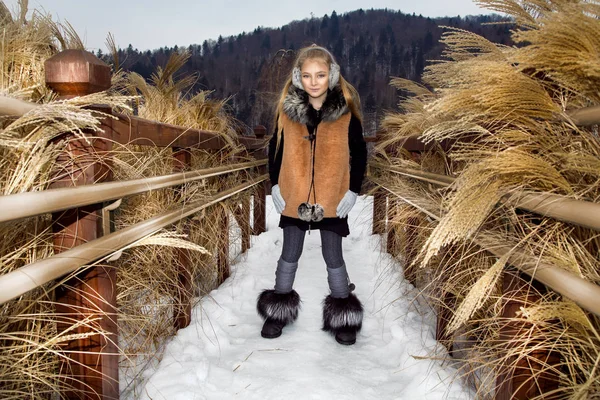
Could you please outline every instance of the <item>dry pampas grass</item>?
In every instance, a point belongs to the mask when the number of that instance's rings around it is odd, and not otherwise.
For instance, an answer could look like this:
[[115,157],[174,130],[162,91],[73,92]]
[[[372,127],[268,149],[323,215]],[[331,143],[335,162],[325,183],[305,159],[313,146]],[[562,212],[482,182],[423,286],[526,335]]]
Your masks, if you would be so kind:
[[[113,77],[114,87],[107,92],[61,101],[44,84],[44,61],[62,49],[84,47],[71,25],[54,23],[50,17],[35,10],[27,21],[27,1],[20,1],[20,11],[14,18],[0,2],[0,20],[3,30],[0,57],[3,61],[0,82],[1,94],[40,104],[22,117],[0,117],[0,191],[5,195],[28,191],[43,191],[54,181],[67,177],[70,171],[87,162],[100,162],[116,181],[174,173],[173,150],[113,143],[110,154],[91,153],[83,156],[64,151],[77,142],[87,147],[96,141],[101,119],[111,117],[103,112],[89,110],[89,106],[103,104],[120,112],[131,113],[133,103],[144,117],[214,132],[224,138],[228,145],[219,152],[192,150],[190,169],[198,169],[243,161],[233,119],[228,115],[224,101],[210,99],[208,91],[189,98],[187,91],[192,78],[175,80],[173,74],[185,59],[185,55],[175,56],[168,66],[158,71],[153,82],[141,84],[132,77],[130,90],[125,90],[126,74],[117,69]],[[110,264],[117,269],[119,331],[117,352],[121,355],[121,393],[136,393],[144,367],[159,358],[166,339],[175,332],[173,317],[187,306],[186,297],[193,303],[216,286],[223,273],[216,264],[219,253],[232,257],[222,249],[226,239],[235,243],[222,222],[235,215],[240,226],[247,225],[249,216],[239,212],[239,204],[248,202],[249,193],[242,193],[199,214],[128,247],[119,261]],[[81,310],[90,313],[91,317],[67,326],[57,323],[55,289],[69,282],[73,274],[39,288],[3,305],[0,317],[0,373],[3,378],[0,387],[0,397],[46,399],[77,388],[78,381],[62,379],[59,374],[61,360],[67,356],[64,346],[73,340],[100,335],[108,341],[115,339],[101,328],[102,311],[97,309]],[[255,175],[252,171],[239,171],[225,178],[213,178],[132,197],[126,200],[114,214],[116,227],[125,227],[191,201],[201,200]],[[13,222],[0,227],[3,239],[0,254],[2,275],[53,254],[51,215],[44,215]],[[180,283],[186,276],[190,284],[184,289]],[[184,274],[182,260],[186,260],[187,270]]]
[[[176,332],[174,316],[188,306],[181,302],[187,299],[194,304],[219,284],[224,275],[218,264],[237,255],[229,255],[229,244],[235,246],[240,242],[239,231],[230,231],[229,225],[249,226],[249,210],[245,213],[239,213],[240,204],[249,204],[249,192],[234,196],[178,223],[160,236],[145,240],[142,246],[126,250],[118,263],[118,288],[119,328],[122,339],[121,384],[122,393],[136,397],[143,386],[143,369],[161,359],[164,343]],[[186,53],[173,53],[164,67],[159,67],[147,83],[139,74],[118,72],[115,91],[138,96],[133,103],[140,117],[190,128],[210,131],[224,139],[226,146],[218,151],[188,149],[189,169],[194,170],[226,165],[248,160],[237,140],[236,121],[227,113],[225,100],[211,100],[209,91],[203,91],[193,96],[187,96],[195,79],[194,75],[176,80],[174,76],[190,56]],[[126,227],[170,209],[175,209],[191,202],[202,200],[250,179],[255,175],[251,170],[238,172],[127,198],[115,213],[116,229]],[[176,170],[173,149],[131,145],[114,147],[113,172],[115,180],[132,179],[169,174]],[[113,57],[118,54],[113,38],[108,38],[113,47]],[[188,281],[188,288],[182,288],[182,274]]]
[[[163,347],[167,339],[175,333],[174,316],[178,310],[183,310],[187,304],[180,303],[181,296],[189,298],[193,305],[218,285],[221,272],[218,267],[218,258],[226,244],[239,239],[229,236],[231,231],[223,228],[223,222],[234,219],[235,214],[239,225],[249,224],[249,214],[242,215],[236,212],[239,203],[245,202],[249,193],[235,196],[175,225],[161,236],[148,238],[142,246],[127,250],[121,259],[117,261],[119,322],[120,335],[124,338],[122,348],[126,356],[121,359],[122,384],[124,392],[136,397],[143,382],[141,372],[146,366],[161,359]],[[250,177],[249,172],[243,171],[224,176],[198,181],[179,187],[146,193],[128,198],[115,213],[116,228],[122,228],[170,209],[210,197],[220,191],[238,184]],[[117,157],[120,161],[116,164],[115,173],[122,178],[130,174],[148,176],[169,174],[173,167],[173,155],[170,149],[147,148],[140,146],[128,146]],[[191,159],[191,169],[199,169],[224,163],[221,157],[229,157],[194,149]],[[191,284],[186,293],[181,293],[181,273],[185,270]],[[227,249],[226,258],[235,257]],[[182,249],[190,250],[182,253]]]
[[[598,232],[511,207],[508,196],[523,190],[553,193],[597,203],[600,197],[600,144],[596,129],[578,128],[569,119],[568,110],[599,104],[598,80],[600,69],[600,8],[597,1],[538,1],[494,0],[477,2],[493,10],[507,13],[513,18],[515,47],[496,45],[472,33],[449,28],[441,40],[447,45],[443,60],[437,60],[425,69],[424,87],[395,79],[391,84],[415,96],[401,99],[402,114],[388,114],[384,121],[384,140],[376,147],[380,161],[457,177],[449,187],[443,188],[376,170],[376,182],[389,191],[391,202],[399,201],[410,205],[414,218],[429,220],[429,225],[415,224],[417,249],[399,247],[396,252],[426,279],[420,287],[439,312],[448,314],[444,343],[463,361],[460,374],[477,387],[477,398],[492,398],[506,371],[519,367],[532,374],[524,384],[541,387],[548,378],[557,384],[545,392],[532,391],[527,398],[578,399],[600,397],[600,343],[598,335],[600,319],[559,294],[506,266],[508,254],[498,258],[484,251],[500,242],[525,253],[533,261],[562,268],[599,285],[600,242]],[[419,155],[411,154],[400,148],[408,137],[416,137],[433,146],[431,151]],[[395,229],[401,231],[409,219],[404,205]],[[522,305],[515,315],[502,313],[509,301]],[[512,329],[520,333],[508,343],[498,339]],[[520,290],[508,291],[507,282],[513,282]]]
[[[3,95],[39,104],[21,117],[0,116],[0,191],[3,195],[44,190],[54,181],[61,178],[62,168],[71,168],[67,164],[58,168],[56,161],[71,141],[89,141],[87,134],[96,132],[103,114],[85,108],[95,104],[102,103],[117,107],[126,107],[127,97],[110,97],[105,94],[98,94],[57,102],[55,96],[44,84],[43,63],[63,46],[69,46],[69,42],[56,37],[65,25],[54,24],[49,17],[33,11],[30,21],[26,19],[27,2],[22,0],[20,13],[14,18],[0,2],[0,20],[3,30],[0,49],[2,64],[0,84]],[[105,334],[94,319],[85,319],[66,329],[57,325],[54,289],[67,281],[69,277],[45,285],[4,304],[0,318],[0,374],[2,378],[0,397],[8,399],[35,398],[43,399],[72,388],[71,383],[60,379],[58,374],[61,358],[65,357],[64,345],[75,339]],[[6,274],[32,262],[53,256],[51,217],[43,215],[1,225],[0,274]],[[76,333],[80,327],[86,327],[88,333]],[[70,137],[62,136],[67,130],[72,133]],[[77,163],[75,156],[70,162]]]

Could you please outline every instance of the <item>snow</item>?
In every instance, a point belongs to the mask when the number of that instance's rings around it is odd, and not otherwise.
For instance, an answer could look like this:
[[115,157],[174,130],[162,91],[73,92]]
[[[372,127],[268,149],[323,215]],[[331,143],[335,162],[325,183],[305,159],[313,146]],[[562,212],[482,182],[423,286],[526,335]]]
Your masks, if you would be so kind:
[[343,240],[344,256],[350,277],[356,288],[355,293],[363,303],[365,310],[363,327],[354,346],[342,346],[331,336],[321,330],[321,303],[328,290],[325,264],[321,255],[319,231],[312,231],[306,238],[294,287],[302,298],[302,308],[297,322],[284,328],[283,335],[276,339],[263,339],[260,335],[262,321],[256,312],[256,299],[261,290],[274,286],[275,268],[282,247],[282,230],[277,227],[279,217],[267,196],[267,232],[253,237],[251,249],[232,267],[232,276],[202,300],[194,310],[191,325],[179,331],[167,345],[161,363],[143,373],[145,386],[136,388],[136,398],[157,400],[244,399],[334,399],[339,400],[362,399],[474,399],[474,393],[462,383],[444,348],[435,341],[435,317],[413,286],[402,278],[400,266],[388,255],[381,252],[380,236],[371,234],[372,197],[360,196],[349,216],[351,234]]

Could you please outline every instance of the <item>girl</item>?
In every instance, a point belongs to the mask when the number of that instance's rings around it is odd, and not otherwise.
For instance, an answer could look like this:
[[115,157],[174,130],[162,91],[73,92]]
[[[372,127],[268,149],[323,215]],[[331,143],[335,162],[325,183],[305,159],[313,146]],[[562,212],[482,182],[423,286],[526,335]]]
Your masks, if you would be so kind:
[[277,265],[274,289],[265,290],[258,296],[257,311],[265,321],[261,333],[264,338],[279,338],[284,326],[296,320],[300,306],[300,297],[292,287],[307,230],[320,230],[323,257],[326,262],[330,292],[323,301],[323,329],[333,334],[338,342],[345,345],[354,344],[362,323],[363,307],[351,290],[342,253],[342,238],[349,234],[347,215],[353,207],[361,187],[366,165],[367,152],[362,130],[359,94],[340,74],[340,68],[329,51],[322,47],[314,45],[299,51],[290,77],[284,86],[277,106],[276,133],[269,143],[269,171],[275,208],[281,215],[279,226],[283,229],[283,249]]

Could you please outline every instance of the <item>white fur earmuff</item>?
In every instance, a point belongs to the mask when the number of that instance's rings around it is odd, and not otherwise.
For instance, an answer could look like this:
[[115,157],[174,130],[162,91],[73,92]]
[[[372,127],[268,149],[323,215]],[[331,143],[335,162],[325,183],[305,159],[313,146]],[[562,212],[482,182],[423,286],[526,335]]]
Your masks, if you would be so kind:
[[334,62],[330,65],[329,80],[329,89],[332,90],[338,83],[340,75],[340,68],[338,64]]
[[292,73],[292,83],[295,87],[299,89],[304,90],[304,88],[302,84],[301,71],[299,67],[294,67]]
[[[334,62],[330,64],[329,79],[328,87],[331,90],[338,84],[340,75],[340,66]],[[292,83],[295,87],[299,89],[304,90],[302,83],[301,71],[299,67],[294,67],[292,73]]]

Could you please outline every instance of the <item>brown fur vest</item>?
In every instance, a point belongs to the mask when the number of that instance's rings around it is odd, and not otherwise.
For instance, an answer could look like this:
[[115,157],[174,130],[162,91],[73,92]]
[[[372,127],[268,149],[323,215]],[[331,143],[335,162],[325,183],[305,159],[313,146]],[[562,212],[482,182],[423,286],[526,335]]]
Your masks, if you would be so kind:
[[317,203],[324,207],[324,218],[335,218],[337,206],[349,188],[349,180],[350,176],[348,132],[351,115],[338,86],[329,93],[321,109],[322,116],[321,121],[315,129],[316,136],[314,160],[314,191],[310,192],[312,174],[311,143],[307,138],[309,134],[306,124],[308,120],[308,100],[306,92],[291,88],[284,102],[283,131],[284,135],[282,164],[278,182],[286,205],[282,214],[294,218],[298,218],[297,208],[300,204],[307,201],[312,204]]

